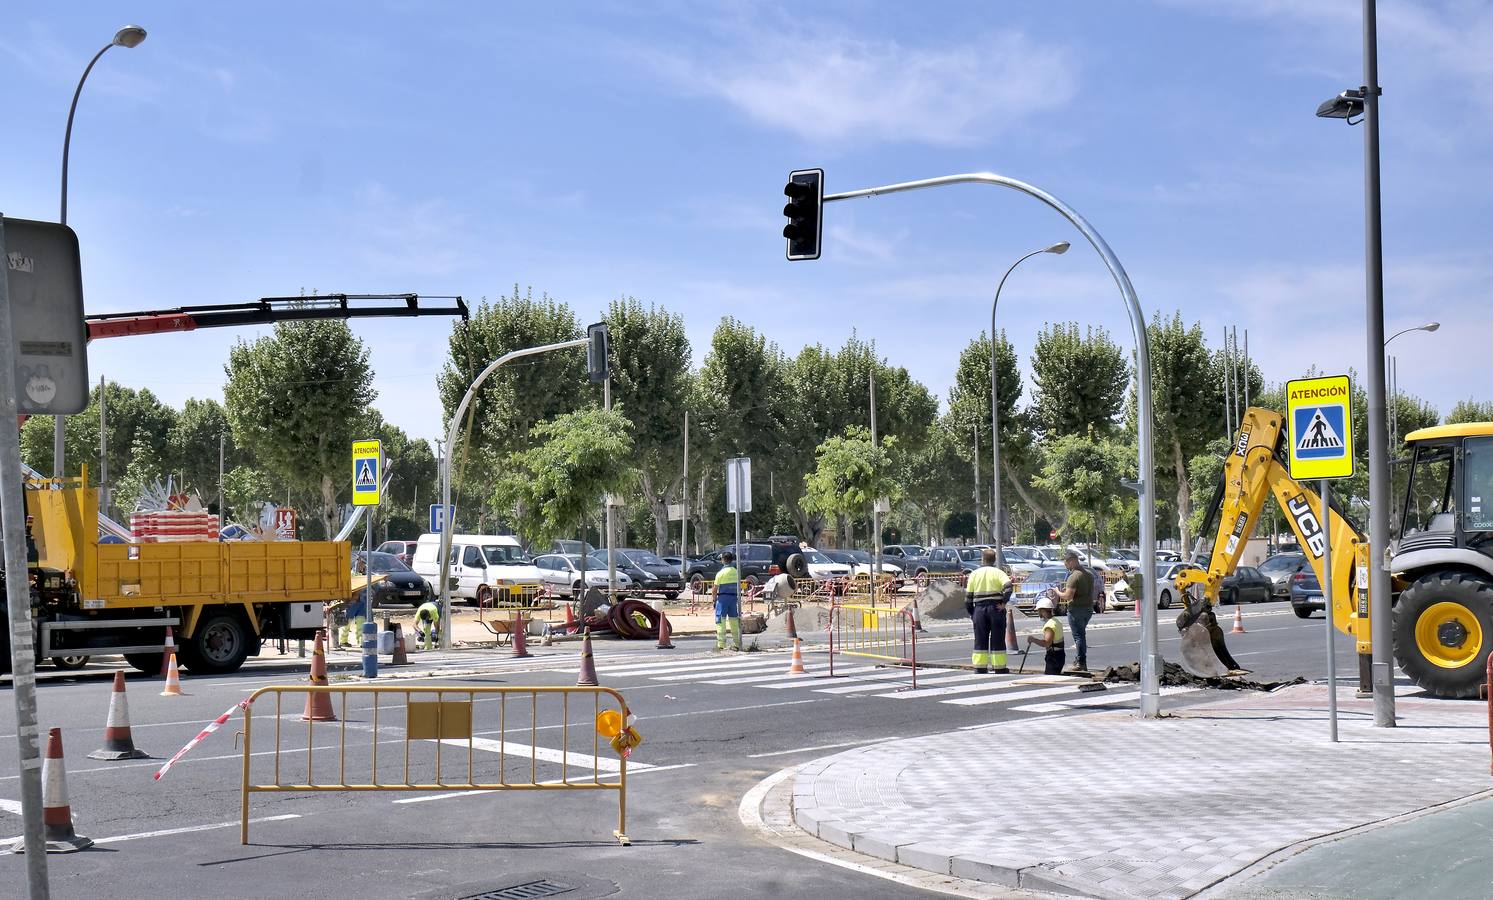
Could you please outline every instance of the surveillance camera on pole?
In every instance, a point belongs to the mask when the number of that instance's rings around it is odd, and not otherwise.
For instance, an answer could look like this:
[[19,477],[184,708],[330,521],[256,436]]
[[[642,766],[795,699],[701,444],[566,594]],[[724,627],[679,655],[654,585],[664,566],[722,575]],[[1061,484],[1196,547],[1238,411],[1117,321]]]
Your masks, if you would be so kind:
[[791,172],[783,193],[790,199],[784,208],[784,215],[790,220],[783,230],[787,243],[786,256],[788,260],[811,260],[819,258],[822,234],[823,169],[810,169]]

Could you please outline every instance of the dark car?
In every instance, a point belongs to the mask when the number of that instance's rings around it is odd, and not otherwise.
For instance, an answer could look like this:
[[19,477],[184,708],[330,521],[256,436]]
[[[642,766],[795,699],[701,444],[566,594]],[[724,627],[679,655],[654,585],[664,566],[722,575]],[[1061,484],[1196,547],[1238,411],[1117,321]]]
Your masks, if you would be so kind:
[[[1050,591],[1064,586],[1070,573],[1064,566],[1046,566],[1033,571],[1013,590],[1012,603],[1026,616],[1036,616],[1035,604]],[[1058,600],[1055,612],[1059,616],[1067,613],[1066,601]]]
[[418,545],[418,541],[392,540],[383,543],[377,547],[376,552],[389,554],[396,557],[408,567],[412,564],[413,556]]
[[1241,566],[1233,573],[1220,581],[1219,600],[1221,604],[1235,603],[1268,602],[1271,598],[1273,584],[1270,578],[1254,567]]
[[883,556],[902,566],[901,560],[919,559],[927,556],[927,549],[919,545],[903,544],[888,544],[883,547]]
[[[432,592],[428,583],[394,555],[376,551],[371,555],[373,575],[385,577],[373,585],[373,606],[380,606],[389,603],[400,603],[417,606],[432,598]],[[357,551],[352,557],[355,571],[368,555],[365,551]]]
[[1297,552],[1276,553],[1264,561],[1258,568],[1259,572],[1269,578],[1272,582],[1271,593],[1273,599],[1286,600],[1290,595],[1290,585],[1292,577],[1306,567],[1307,561],[1304,554]]
[[685,579],[693,593],[699,594],[708,591],[715,577],[723,567],[720,557],[722,551],[718,550],[696,557],[690,557],[687,561],[685,567]]
[[928,549],[926,557],[910,565],[911,576],[963,574],[972,571],[980,565],[980,556],[982,548],[976,547],[946,546],[938,546]]
[[651,551],[637,548],[623,548],[618,552],[628,561],[627,573],[633,581],[633,592],[641,594],[660,594],[667,600],[675,600],[684,588],[684,579],[677,565],[672,565]]
[[1299,618],[1309,618],[1313,612],[1322,611],[1326,608],[1319,582],[1313,570],[1308,567],[1297,572],[1292,576],[1289,587],[1289,595],[1292,609]]

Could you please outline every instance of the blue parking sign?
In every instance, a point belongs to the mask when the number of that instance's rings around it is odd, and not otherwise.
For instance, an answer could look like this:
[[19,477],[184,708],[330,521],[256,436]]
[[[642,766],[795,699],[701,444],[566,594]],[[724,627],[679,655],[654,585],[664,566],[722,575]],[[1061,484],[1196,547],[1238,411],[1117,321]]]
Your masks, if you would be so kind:
[[430,533],[440,534],[444,531],[446,522],[450,520],[454,513],[454,506],[447,506],[439,504],[434,504],[429,506],[429,529]]

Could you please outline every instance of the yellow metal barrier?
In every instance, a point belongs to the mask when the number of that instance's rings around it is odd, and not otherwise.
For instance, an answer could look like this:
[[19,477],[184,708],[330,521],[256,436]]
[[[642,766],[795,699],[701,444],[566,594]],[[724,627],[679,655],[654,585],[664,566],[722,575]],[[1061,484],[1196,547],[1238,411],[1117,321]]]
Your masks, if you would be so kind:
[[[627,723],[628,711],[623,695],[607,687],[538,687],[480,686],[458,688],[375,686],[368,685],[324,686],[266,686],[249,695],[242,732],[241,843],[248,844],[249,802],[252,793],[329,792],[483,792],[513,790],[606,790],[618,793],[618,820],[614,835],[622,845],[630,845],[625,826],[628,756],[642,739]],[[304,702],[309,713],[315,694],[324,694],[337,720],[286,723],[285,695]],[[255,750],[254,712],[273,700],[273,745]],[[560,729],[559,749],[538,746],[539,730],[550,732]],[[465,748],[465,753],[442,753],[443,747]],[[527,741],[509,739],[511,732],[526,736]],[[350,707],[350,697],[368,702]],[[395,745],[381,753],[380,745]]]
[[900,665],[909,665],[912,671],[912,686],[916,688],[916,624],[908,608],[837,603],[832,605],[829,650],[829,675],[834,676],[834,662],[836,654],[885,660]]

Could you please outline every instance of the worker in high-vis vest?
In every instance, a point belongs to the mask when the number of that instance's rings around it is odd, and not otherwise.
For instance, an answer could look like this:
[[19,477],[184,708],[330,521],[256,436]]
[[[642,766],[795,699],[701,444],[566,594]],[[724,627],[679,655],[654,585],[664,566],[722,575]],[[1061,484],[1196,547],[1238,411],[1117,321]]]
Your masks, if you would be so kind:
[[734,564],[735,558],[733,553],[727,551],[720,554],[723,566],[715,578],[712,590],[715,608],[716,632],[716,650],[726,650],[726,637],[728,629],[731,635],[732,643],[731,649],[737,651],[742,649],[739,596],[738,591],[738,572]]
[[971,656],[976,673],[983,674],[992,671],[998,674],[1009,673],[1005,649],[1006,605],[1009,598],[1010,579],[1006,573],[996,566],[998,550],[986,547],[981,554],[981,566],[970,573],[966,583],[966,608],[972,618],[974,630],[974,649]]
[[415,629],[416,635],[422,638],[422,650],[432,650],[438,641],[440,624],[440,607],[433,601],[426,601],[417,609],[415,619]]

